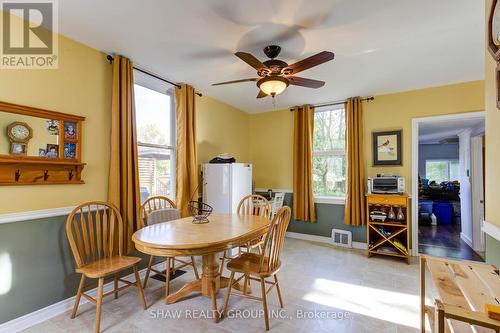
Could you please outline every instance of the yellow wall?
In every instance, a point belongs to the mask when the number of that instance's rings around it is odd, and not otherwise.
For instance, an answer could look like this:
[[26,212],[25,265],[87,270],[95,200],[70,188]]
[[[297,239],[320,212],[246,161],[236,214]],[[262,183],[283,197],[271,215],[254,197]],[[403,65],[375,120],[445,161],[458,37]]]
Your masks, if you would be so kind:
[[[375,100],[364,104],[364,139],[367,176],[373,176],[379,173],[392,173],[406,177],[407,181],[407,191],[411,192],[411,184],[409,180],[411,175],[411,118],[465,112],[484,111],[484,80],[391,94],[376,96]],[[254,165],[254,177],[257,187],[266,187],[291,189],[293,180],[292,169],[293,113],[286,109],[278,111],[252,115],[250,121],[251,160]],[[372,131],[388,130],[403,129],[403,165],[396,167],[372,167],[371,136]]]
[[[111,80],[112,68],[106,60],[105,54],[64,37],[59,36],[59,68],[48,70],[0,70],[0,100],[13,103],[31,106],[55,111],[83,116],[87,118],[83,125],[83,143],[82,160],[87,164],[83,171],[84,185],[60,185],[8,186],[0,187],[0,213],[4,213],[71,206],[87,200],[106,200],[108,176],[111,92]],[[5,139],[5,128],[1,127],[0,132],[1,140]]]
[[293,113],[286,109],[282,110],[251,115],[250,120],[250,138],[251,146],[250,151],[251,157],[250,159],[253,164],[253,175],[256,187],[260,187],[280,189],[292,189],[293,176],[292,172],[293,154],[292,146],[293,142]]
[[249,114],[217,100],[207,96],[197,97],[197,130],[198,152],[198,164],[205,163],[217,155],[224,153],[232,154],[238,162],[249,162],[250,158],[249,133]]
[[[364,103],[364,139],[366,170],[366,176],[374,176],[378,173],[392,173],[405,177],[407,193],[411,193],[411,127],[412,118],[467,112],[484,111],[484,81],[475,81],[464,83],[437,87],[392,94],[376,96],[374,101]],[[372,166],[371,132],[376,131],[392,130],[403,129],[402,138],[402,157],[403,165],[395,167],[376,167]]]
[[[498,208],[498,201],[500,197],[500,132],[499,128],[500,122],[500,111],[496,106],[496,101],[495,62],[487,50],[486,51],[485,81],[486,127],[486,180],[485,197],[486,219],[489,222],[500,226],[500,211]],[[492,0],[486,0],[487,17],[488,18]]]

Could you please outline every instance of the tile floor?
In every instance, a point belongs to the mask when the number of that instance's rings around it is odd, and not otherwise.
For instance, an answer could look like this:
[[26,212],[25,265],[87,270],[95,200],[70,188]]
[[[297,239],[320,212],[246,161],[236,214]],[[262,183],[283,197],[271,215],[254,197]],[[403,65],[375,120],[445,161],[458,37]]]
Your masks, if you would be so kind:
[[[331,247],[327,245],[287,238],[282,256],[283,267],[279,274],[286,310],[278,314],[278,301],[274,289],[268,296],[270,307],[278,315],[270,320],[270,332],[382,332],[386,333],[417,332],[419,325],[418,263],[408,265],[404,262],[383,257],[367,258],[364,251]],[[101,332],[226,332],[265,332],[264,319],[258,316],[262,303],[237,297],[230,297],[229,308],[237,318],[228,318],[217,324],[203,316],[207,313],[199,310],[211,309],[209,299],[201,296],[189,298],[172,305],[164,304],[164,286],[161,282],[151,279],[145,292],[148,309],[143,311],[135,290],[129,288],[116,300],[111,296],[104,299]],[[70,319],[69,312],[32,327],[24,332],[92,332],[94,328],[95,308],[91,303],[80,306],[76,319]],[[176,290],[194,277],[191,271],[172,281],[171,290]],[[261,293],[257,282],[252,282],[253,293]],[[224,288],[218,296],[218,305],[221,306],[225,292]],[[320,315],[330,319],[319,319]]]

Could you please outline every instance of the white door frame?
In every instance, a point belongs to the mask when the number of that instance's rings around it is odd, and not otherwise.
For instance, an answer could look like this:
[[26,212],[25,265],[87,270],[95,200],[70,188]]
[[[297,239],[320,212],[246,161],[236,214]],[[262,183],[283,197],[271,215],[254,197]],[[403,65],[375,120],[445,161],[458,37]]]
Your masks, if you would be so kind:
[[482,222],[484,219],[484,188],[483,183],[484,179],[483,166],[483,134],[471,137],[471,191],[472,201],[471,205],[472,209],[472,232],[473,237],[472,242],[474,251],[479,252],[485,252],[485,240],[484,233],[482,230]]
[[411,177],[412,191],[411,195],[412,199],[412,219],[411,224],[412,242],[412,247],[411,254],[414,256],[418,256],[418,179],[419,135],[419,127],[421,123],[432,122],[436,122],[465,119],[485,118],[486,114],[483,110],[476,112],[472,112],[443,115],[425,117],[413,118],[412,121],[412,139],[411,162],[412,166]]

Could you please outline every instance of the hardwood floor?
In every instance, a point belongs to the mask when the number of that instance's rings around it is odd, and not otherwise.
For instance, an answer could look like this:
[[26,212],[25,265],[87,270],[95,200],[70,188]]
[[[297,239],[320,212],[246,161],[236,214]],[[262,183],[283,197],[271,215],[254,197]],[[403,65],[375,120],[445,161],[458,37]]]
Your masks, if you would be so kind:
[[419,243],[419,253],[435,256],[478,261],[484,262],[484,259],[480,256],[464,241],[460,237],[460,224],[455,220],[454,223],[446,225],[419,225],[418,235]]

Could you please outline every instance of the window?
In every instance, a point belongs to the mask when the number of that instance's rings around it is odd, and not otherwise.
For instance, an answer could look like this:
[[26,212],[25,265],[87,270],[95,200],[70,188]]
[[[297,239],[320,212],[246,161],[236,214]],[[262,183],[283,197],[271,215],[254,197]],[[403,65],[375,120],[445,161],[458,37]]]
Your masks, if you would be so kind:
[[165,87],[161,81],[157,82],[141,73],[136,71],[135,88],[135,95],[136,121],[138,154],[141,203],[150,196],[159,195],[164,195],[174,199],[175,195],[175,118],[174,97],[169,87]]
[[459,160],[427,160],[425,165],[426,169],[426,178],[430,181],[436,181],[438,184],[445,181],[452,181],[459,180]]
[[346,167],[345,144],[345,112],[343,108],[335,109],[316,109],[314,116],[313,158],[313,187],[315,197],[345,197],[346,187]]

